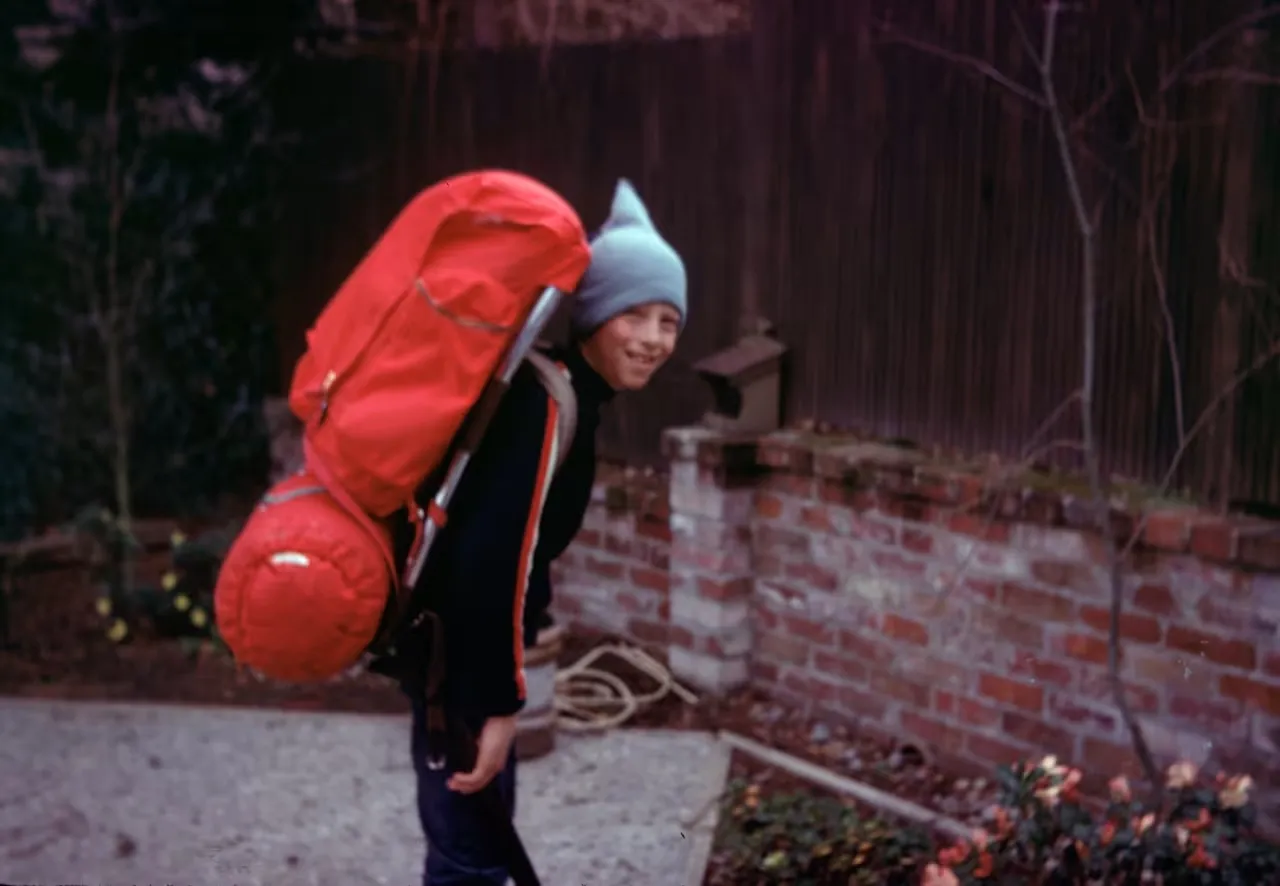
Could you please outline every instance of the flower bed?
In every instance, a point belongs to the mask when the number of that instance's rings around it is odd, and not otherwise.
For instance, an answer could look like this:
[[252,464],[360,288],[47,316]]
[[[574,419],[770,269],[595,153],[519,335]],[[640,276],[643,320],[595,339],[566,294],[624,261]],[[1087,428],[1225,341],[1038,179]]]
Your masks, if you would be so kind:
[[1192,764],[1182,762],[1170,767],[1163,791],[1148,801],[1139,800],[1123,776],[1112,780],[1107,803],[1091,803],[1078,792],[1082,774],[1050,758],[998,770],[1000,800],[986,811],[986,823],[968,840],[953,844],[920,827],[894,822],[827,793],[791,783],[767,788],[759,777],[738,773],[725,798],[707,886],[769,886],[804,882],[819,886],[862,884],[1057,886],[1094,886],[1270,884],[1280,882],[1280,850],[1254,832],[1255,812],[1250,798],[1251,780],[1246,774],[1203,779]]

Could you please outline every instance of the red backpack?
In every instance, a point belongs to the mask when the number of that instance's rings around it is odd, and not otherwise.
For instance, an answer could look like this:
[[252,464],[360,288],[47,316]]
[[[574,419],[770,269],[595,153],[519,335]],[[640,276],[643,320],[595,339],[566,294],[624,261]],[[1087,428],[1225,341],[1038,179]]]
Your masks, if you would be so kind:
[[[296,367],[289,398],[291,410],[303,422],[304,468],[269,490],[228,552],[215,587],[215,616],[220,633],[236,659],[269,677],[292,681],[325,680],[356,664],[375,638],[401,581],[386,518],[407,506],[419,532],[410,562],[420,564],[436,528],[444,525],[448,495],[515,368],[527,358],[560,408],[562,437],[573,432],[572,388],[531,346],[564,293],[574,291],[590,260],[589,245],[579,216],[559,195],[535,180],[510,172],[485,170],[450,178],[423,191],[401,212],[324,309],[307,335],[307,350]],[[419,511],[413,499],[425,480],[438,475],[452,456],[450,470],[428,514]]]

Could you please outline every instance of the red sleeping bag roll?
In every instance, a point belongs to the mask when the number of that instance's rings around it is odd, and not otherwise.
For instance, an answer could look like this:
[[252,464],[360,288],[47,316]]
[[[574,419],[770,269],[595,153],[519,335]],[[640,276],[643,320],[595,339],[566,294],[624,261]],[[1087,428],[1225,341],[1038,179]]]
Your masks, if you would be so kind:
[[[391,579],[383,550],[373,537],[336,502],[310,472],[292,476],[273,487],[252,514],[223,562],[214,612],[223,638],[239,662],[271,678],[294,682],[313,682],[327,679],[355,665],[374,638],[387,603]],[[382,542],[390,546],[389,535]]]

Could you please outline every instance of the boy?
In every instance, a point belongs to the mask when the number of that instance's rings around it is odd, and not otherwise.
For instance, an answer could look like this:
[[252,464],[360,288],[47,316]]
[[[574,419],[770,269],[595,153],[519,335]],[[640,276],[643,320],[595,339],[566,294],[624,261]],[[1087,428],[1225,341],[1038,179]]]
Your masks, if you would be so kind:
[[[624,179],[617,186],[609,219],[592,242],[592,259],[577,292],[571,295],[571,345],[551,355],[566,367],[576,396],[578,415],[574,440],[558,442],[556,406],[530,366],[521,366],[474,455],[451,503],[448,521],[433,544],[419,583],[427,591],[444,636],[444,709],[477,736],[477,758],[470,771],[458,771],[453,761],[441,770],[428,766],[426,703],[420,680],[401,678],[413,702],[412,752],[418,781],[418,808],[428,847],[424,878],[426,886],[498,886],[507,882],[502,844],[496,840],[476,795],[495,779],[508,814],[514,814],[516,716],[524,704],[523,649],[533,644],[551,601],[550,564],[568,547],[581,526],[590,498],[596,467],[595,437],[602,407],[618,391],[641,389],[671,354],[686,320],[687,281],[683,261],[658,232],[635,190]],[[570,447],[565,461],[552,477],[559,444]]]

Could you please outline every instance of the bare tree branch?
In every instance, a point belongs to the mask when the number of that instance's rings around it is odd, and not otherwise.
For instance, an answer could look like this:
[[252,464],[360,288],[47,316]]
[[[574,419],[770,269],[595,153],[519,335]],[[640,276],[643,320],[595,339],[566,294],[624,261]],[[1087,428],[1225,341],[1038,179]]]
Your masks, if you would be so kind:
[[1257,9],[1230,22],[1201,42],[1178,63],[1171,68],[1162,78],[1159,91],[1164,92],[1172,88],[1185,73],[1190,66],[1205,56],[1221,43],[1240,31],[1260,24],[1272,18],[1280,17],[1280,7],[1272,6]]
[[877,28],[880,33],[880,42],[887,45],[903,45],[928,55],[934,56],[970,70],[997,83],[1012,93],[1032,104],[1043,109],[1048,108],[1044,96],[1012,79],[986,60],[956,52],[915,38],[901,32],[891,22],[877,22]]

